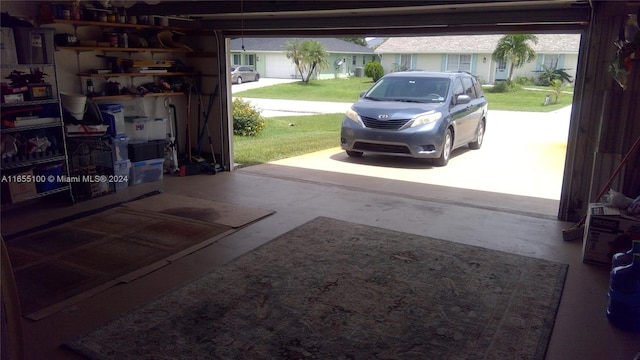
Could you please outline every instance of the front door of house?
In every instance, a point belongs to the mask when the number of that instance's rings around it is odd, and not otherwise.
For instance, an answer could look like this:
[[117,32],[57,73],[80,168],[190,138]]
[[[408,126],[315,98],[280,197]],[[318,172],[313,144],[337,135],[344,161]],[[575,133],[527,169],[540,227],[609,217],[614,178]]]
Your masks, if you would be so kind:
[[507,80],[508,76],[507,62],[506,60],[496,61],[495,77],[495,81],[502,81]]

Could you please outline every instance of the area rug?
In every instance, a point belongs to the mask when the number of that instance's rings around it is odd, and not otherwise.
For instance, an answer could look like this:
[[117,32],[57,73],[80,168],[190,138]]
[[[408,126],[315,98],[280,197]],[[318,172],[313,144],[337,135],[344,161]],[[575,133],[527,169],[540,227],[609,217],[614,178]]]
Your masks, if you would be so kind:
[[327,218],[320,217],[306,223],[198,279],[65,344],[68,348],[91,359],[429,359],[543,359],[551,333],[565,280],[567,265]]
[[[252,217],[243,213],[249,208],[197,199],[216,208],[223,208],[230,214],[237,214],[244,222],[236,222],[231,225],[179,216],[125,206],[120,206],[66,223],[7,241],[7,247],[14,271],[23,313],[27,318],[38,320],[120,283],[129,282],[169,264],[234,232],[240,227],[264,217],[273,211],[261,209],[251,209]],[[174,206],[180,206],[184,209],[189,209],[189,202],[176,198],[172,198]]]

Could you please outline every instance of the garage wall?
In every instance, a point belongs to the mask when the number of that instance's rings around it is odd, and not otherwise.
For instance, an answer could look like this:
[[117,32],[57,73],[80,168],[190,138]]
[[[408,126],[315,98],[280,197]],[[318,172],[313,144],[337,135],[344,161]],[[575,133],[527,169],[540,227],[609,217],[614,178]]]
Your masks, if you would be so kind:
[[[637,197],[637,189],[630,189],[631,180],[624,182],[630,167],[623,167],[618,175],[612,178],[622,160],[640,134],[640,115],[637,95],[640,70],[636,60],[630,81],[633,86],[625,92],[618,86],[608,72],[610,63],[615,57],[616,48],[613,44],[628,14],[638,12],[638,6],[632,7],[622,2],[594,2],[594,15],[589,28],[582,38],[573,108],[560,207],[559,218],[576,221],[585,214],[588,203],[597,200],[599,192],[611,188],[625,192],[628,197]],[[610,177],[612,182],[607,186]]]

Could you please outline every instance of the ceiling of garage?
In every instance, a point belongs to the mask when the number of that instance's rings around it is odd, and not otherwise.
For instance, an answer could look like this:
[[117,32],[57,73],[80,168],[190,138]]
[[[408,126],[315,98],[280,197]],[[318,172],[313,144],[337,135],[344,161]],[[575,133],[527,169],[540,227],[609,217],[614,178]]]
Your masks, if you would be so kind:
[[256,1],[243,0],[177,1],[164,0],[154,5],[142,1],[127,10],[133,15],[150,13],[163,16],[180,15],[200,20],[199,28],[209,30],[221,30],[230,35],[238,34],[257,36],[293,34],[316,35],[397,35],[421,33],[477,34],[490,33],[529,32],[533,30],[537,33],[552,32],[577,32],[584,29],[590,18],[592,0],[451,0],[387,1],[365,0],[321,1],[260,0]]

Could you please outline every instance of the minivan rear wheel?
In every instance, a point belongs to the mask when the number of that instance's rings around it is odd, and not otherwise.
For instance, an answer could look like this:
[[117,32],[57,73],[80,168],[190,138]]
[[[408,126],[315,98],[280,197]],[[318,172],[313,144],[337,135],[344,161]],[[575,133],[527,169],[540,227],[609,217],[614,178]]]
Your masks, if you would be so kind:
[[447,166],[451,153],[453,143],[452,138],[452,134],[450,129],[447,129],[445,133],[444,138],[441,156],[438,158],[434,159],[434,164],[437,166]]
[[485,125],[484,121],[480,121],[480,122],[477,129],[476,136],[476,141],[469,143],[468,145],[470,149],[476,150],[481,148],[483,142],[485,130]]
[[236,81],[237,84],[242,84],[242,78],[240,77],[238,77]]

